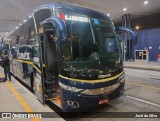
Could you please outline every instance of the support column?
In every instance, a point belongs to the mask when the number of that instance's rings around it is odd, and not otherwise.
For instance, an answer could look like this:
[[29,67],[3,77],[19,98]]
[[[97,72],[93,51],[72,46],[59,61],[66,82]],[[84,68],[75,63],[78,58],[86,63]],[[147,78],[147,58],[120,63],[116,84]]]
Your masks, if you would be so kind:
[[[123,53],[124,61],[130,61],[131,59],[131,46],[130,33],[126,32],[123,32],[123,44],[124,42],[123,47]],[[130,28],[130,14],[124,14],[122,17],[122,26]]]

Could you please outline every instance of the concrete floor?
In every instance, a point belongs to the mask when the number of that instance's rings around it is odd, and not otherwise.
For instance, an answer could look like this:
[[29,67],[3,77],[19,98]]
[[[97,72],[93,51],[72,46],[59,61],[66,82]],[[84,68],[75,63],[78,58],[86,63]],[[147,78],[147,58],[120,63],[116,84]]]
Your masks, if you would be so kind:
[[[6,113],[5,112],[12,114],[11,115],[14,113],[20,113],[18,114],[25,113],[34,112],[35,114],[39,112],[41,113],[42,112],[46,114],[49,112],[51,113],[53,118],[46,118],[40,119],[42,118],[35,119],[31,118],[27,119],[15,118],[0,118],[0,121],[54,121],[52,120],[61,121],[65,121],[60,116],[49,107],[48,106],[44,104],[44,105],[37,100],[36,96],[32,93],[26,88],[22,85],[16,80],[12,77],[12,81],[2,82],[0,82],[0,117],[2,117],[2,113]],[[3,74],[3,70],[1,67],[0,70],[0,78],[5,76]]]
[[[76,117],[73,119],[65,119],[65,120],[86,121],[159,121],[159,118],[115,118],[119,116],[117,115],[113,115],[114,118],[105,118],[108,112],[159,112],[160,115],[160,72],[144,70],[130,69],[125,69],[126,77],[125,76],[126,81],[125,92],[121,97],[106,104],[105,105],[94,108],[91,113],[87,113],[84,115],[80,115]],[[6,85],[5,83],[0,83],[0,100],[1,98],[0,112],[23,112],[25,111],[21,105],[17,102],[14,96],[10,91]],[[17,91],[26,102],[32,108],[34,112],[54,112],[47,105],[43,105],[38,101],[34,95],[25,88],[18,82],[12,78],[12,82],[9,82]],[[54,120],[64,120],[60,118],[55,119],[51,118],[53,119],[40,119],[49,121]],[[10,119],[8,119],[0,119],[0,121],[6,121]],[[102,113],[96,113],[98,112],[104,112]],[[130,114],[126,113],[126,116]],[[112,113],[111,116],[112,117]]]
[[[84,118],[80,118],[80,117],[73,119],[76,121],[86,121],[84,120],[91,121],[159,121],[160,119],[158,118],[105,118],[108,112],[159,112],[160,115],[160,72],[144,70],[129,69],[125,69],[126,76],[126,80],[125,93],[119,98],[110,102],[107,104],[103,106],[98,109],[93,110],[93,112],[85,115]],[[95,113],[97,112],[106,112],[106,113]],[[116,115],[113,115],[113,117],[116,117]],[[127,113],[125,114],[128,115]]]

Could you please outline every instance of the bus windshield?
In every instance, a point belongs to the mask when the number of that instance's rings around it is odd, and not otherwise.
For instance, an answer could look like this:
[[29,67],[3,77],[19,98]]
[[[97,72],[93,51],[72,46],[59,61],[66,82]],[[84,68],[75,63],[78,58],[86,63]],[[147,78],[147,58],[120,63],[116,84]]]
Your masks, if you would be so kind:
[[[61,51],[63,56],[63,60],[65,64],[64,68],[71,77],[78,78],[86,79],[90,78],[93,79],[98,78],[99,73],[100,74],[106,74],[112,72],[121,66],[121,55],[119,46],[117,38],[115,33],[113,24],[109,21],[103,19],[91,18],[87,20],[89,21],[65,21],[67,30],[67,38],[69,38],[65,41],[61,42]],[[89,77],[85,76],[87,75],[91,76]]]

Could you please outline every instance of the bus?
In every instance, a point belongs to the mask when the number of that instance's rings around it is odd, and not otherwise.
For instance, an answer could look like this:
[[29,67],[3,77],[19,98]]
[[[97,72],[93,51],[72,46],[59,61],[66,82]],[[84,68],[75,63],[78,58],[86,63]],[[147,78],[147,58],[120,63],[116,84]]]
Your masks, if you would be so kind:
[[[122,95],[124,91],[125,81],[125,77],[123,65],[122,56],[120,45],[116,35],[114,24],[108,16],[100,12],[87,8],[69,4],[59,3],[55,3],[53,4],[43,5],[37,8],[17,25],[14,29],[5,36],[4,43],[9,43],[9,55],[11,62],[10,66],[12,75],[19,79],[24,84],[30,88],[41,103],[45,103],[48,101],[59,107],[59,108],[67,112],[84,110],[88,108],[103,104]],[[132,34],[135,34],[133,30],[124,28]]]

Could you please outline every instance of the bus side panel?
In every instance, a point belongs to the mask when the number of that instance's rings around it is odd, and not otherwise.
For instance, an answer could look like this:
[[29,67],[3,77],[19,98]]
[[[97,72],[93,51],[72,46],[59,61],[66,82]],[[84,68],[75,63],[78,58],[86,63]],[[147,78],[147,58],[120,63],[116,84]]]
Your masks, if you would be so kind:
[[14,68],[13,70],[14,66],[14,61],[12,60],[10,60],[10,71],[13,75],[14,73]]
[[31,73],[33,72],[33,68],[32,65],[25,63],[21,63],[22,70],[21,74],[22,72],[22,82],[23,80],[25,84],[26,83],[30,88],[31,86]]
[[42,82],[41,77],[41,73],[37,72],[36,73],[35,72],[33,76],[34,80],[34,91],[37,98],[40,102],[44,103],[44,98],[43,95],[44,97],[43,93],[43,89],[42,84],[41,80]]
[[18,77],[21,81],[22,77],[22,71],[21,62],[20,62],[13,60],[13,71],[15,76]]
[[31,73],[33,72],[33,68],[32,65],[26,63],[15,61],[17,60],[13,60],[11,66],[11,72],[23,82],[30,87],[31,87]]

